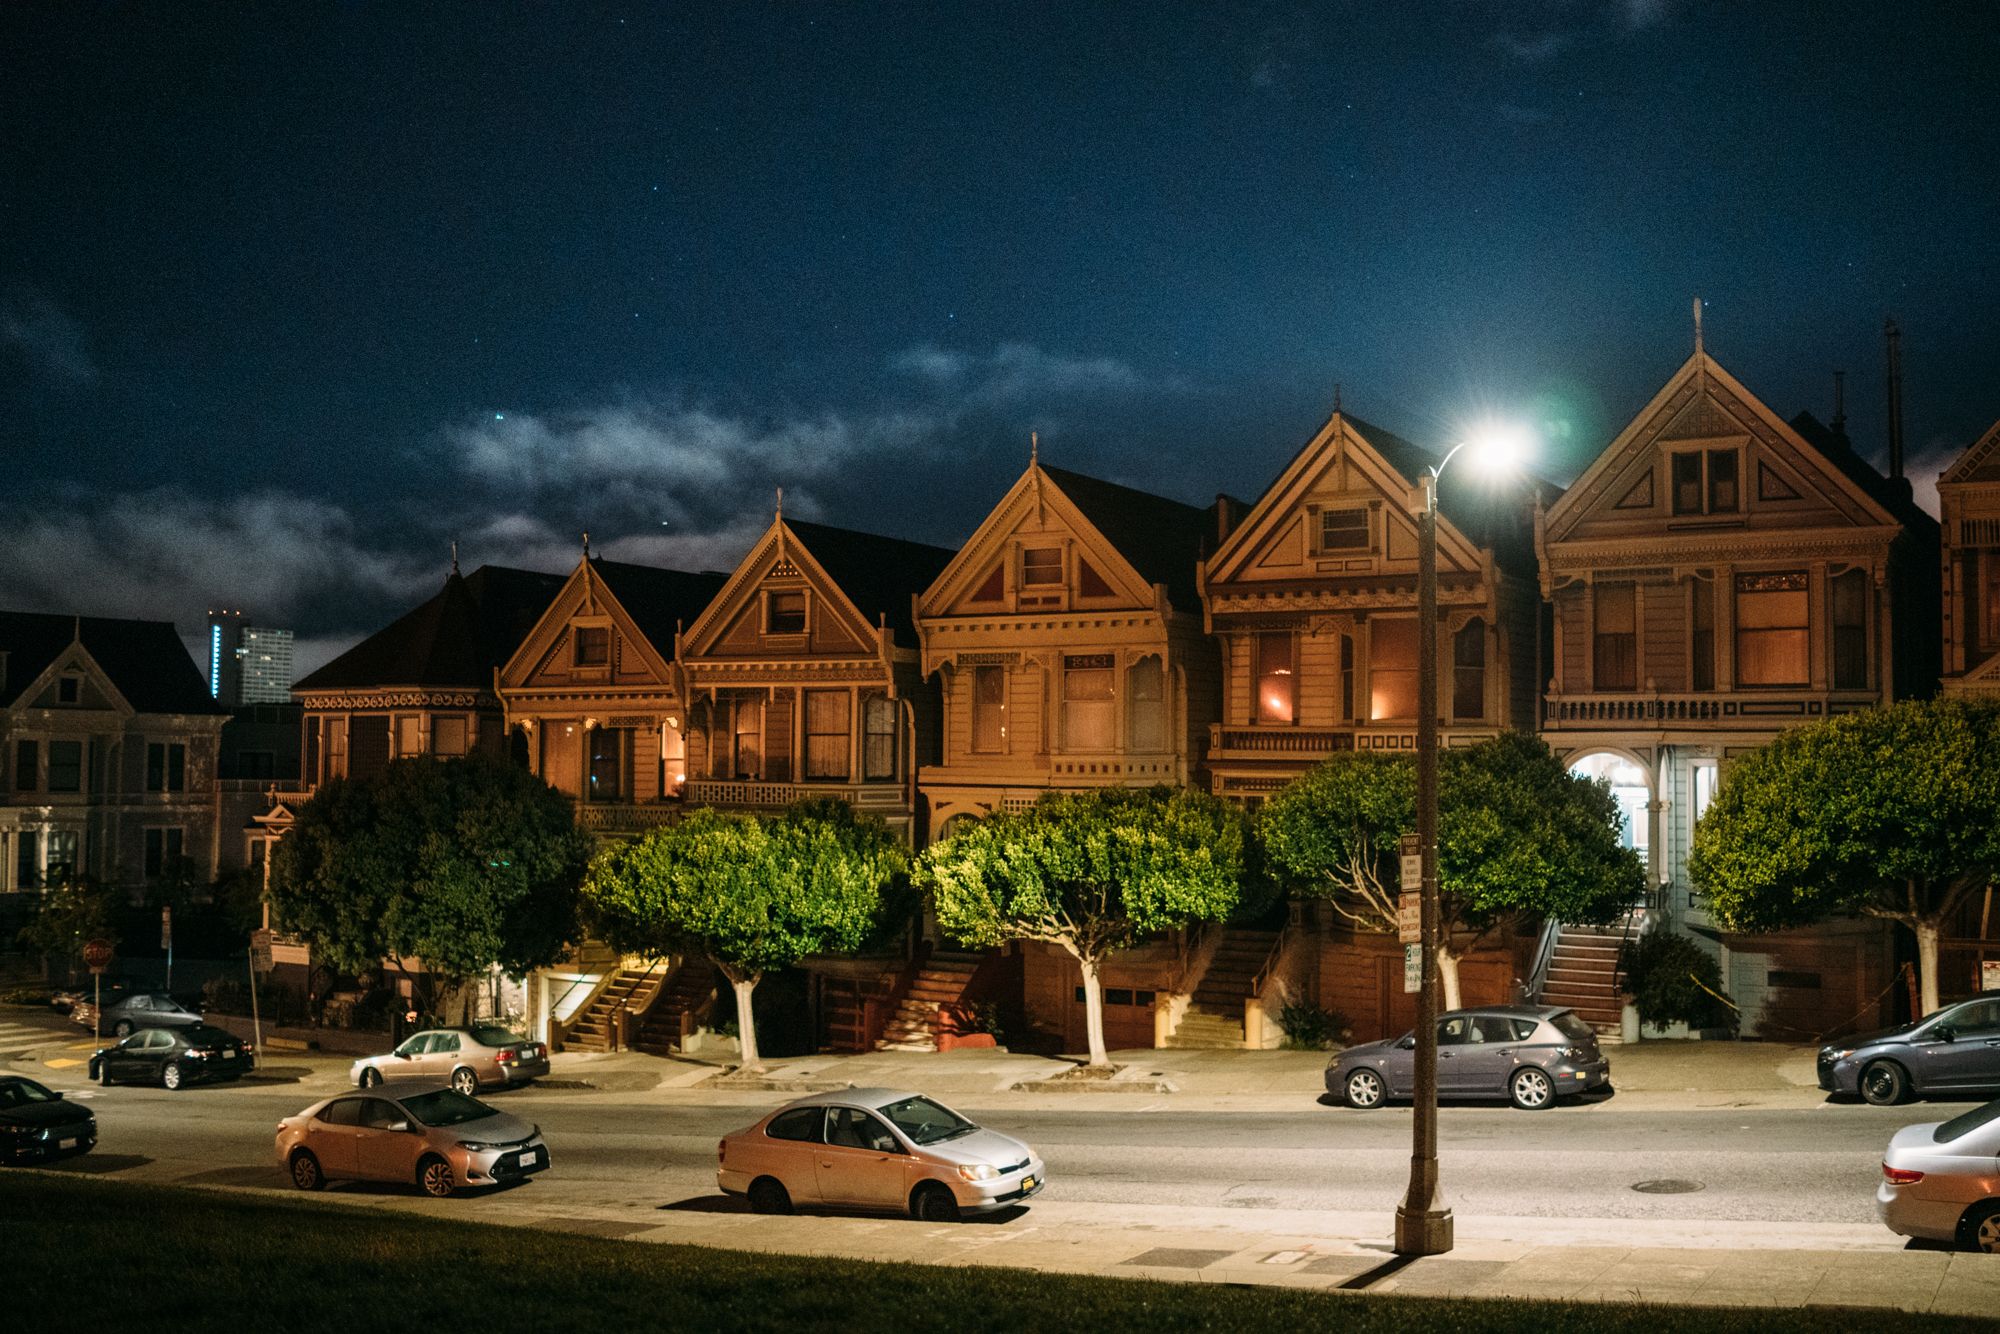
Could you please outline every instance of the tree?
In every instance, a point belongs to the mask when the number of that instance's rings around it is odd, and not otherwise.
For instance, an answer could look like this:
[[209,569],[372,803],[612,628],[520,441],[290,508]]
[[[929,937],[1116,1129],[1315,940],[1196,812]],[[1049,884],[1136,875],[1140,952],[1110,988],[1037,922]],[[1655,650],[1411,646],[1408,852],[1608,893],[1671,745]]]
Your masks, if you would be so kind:
[[[1540,918],[1583,923],[1609,922],[1639,898],[1644,886],[1643,869],[1634,851],[1621,846],[1621,814],[1606,785],[1569,772],[1547,744],[1525,734],[1508,732],[1440,756],[1438,876],[1440,931],[1437,958],[1446,1009],[1462,1005],[1458,962],[1494,929]],[[1366,931],[1395,932],[1400,887],[1395,861],[1399,840],[1415,828],[1415,767],[1408,758],[1354,751],[1337,756],[1294,780],[1260,811],[1258,828],[1271,864],[1302,894],[1327,900],[1340,915]]]
[[377,778],[332,781],[307,802],[273,857],[270,893],[273,917],[344,973],[365,973],[386,960],[419,959],[436,986],[455,991],[496,965],[515,977],[555,962],[578,936],[579,886],[588,863],[589,839],[576,825],[569,800],[529,772],[478,758],[446,761],[422,758],[394,761]]
[[59,959],[67,978],[73,981],[83,945],[92,939],[110,937],[114,900],[112,891],[86,876],[66,874],[43,891],[32,919],[18,932],[19,941],[41,954],[52,972]]
[[1049,794],[1024,812],[999,814],[966,827],[929,849],[919,862],[918,882],[930,895],[941,930],[963,944],[989,948],[1011,939],[1054,943],[1077,960],[1083,973],[1091,1065],[1107,1066],[1100,975],[1104,960],[1148,935],[1199,921],[1223,921],[1243,906],[1245,883],[1261,883],[1250,861],[1245,819],[1237,809],[1203,793],[1182,790],[1107,788],[1080,794]]
[[1938,945],[1943,926],[1972,892],[1992,883],[2000,868],[2000,706],[1947,699],[1908,702],[1813,723],[1789,731],[1730,767],[1714,802],[1696,825],[1689,866],[1692,882],[1707,895],[1711,912],[1731,930],[1779,930],[1849,913],[1877,917],[1909,927],[1917,941],[1923,1013],[1939,1008]]
[[620,950],[657,956],[696,951],[710,959],[731,985],[736,1001],[743,1068],[762,1070],[752,1009],[754,988],[767,971],[794,965],[807,955],[853,951],[897,923],[908,897],[899,891],[908,863],[902,847],[880,819],[859,817],[843,802],[806,802],[773,819],[699,808],[677,824],[658,826],[639,839],[605,848],[593,863],[584,891],[597,933]]

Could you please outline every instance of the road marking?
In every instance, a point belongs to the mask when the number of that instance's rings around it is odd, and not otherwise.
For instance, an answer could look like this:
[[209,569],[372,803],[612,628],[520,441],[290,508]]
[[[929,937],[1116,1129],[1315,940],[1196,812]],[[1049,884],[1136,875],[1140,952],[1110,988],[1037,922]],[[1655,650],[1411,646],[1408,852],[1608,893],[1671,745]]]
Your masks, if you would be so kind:
[[48,1067],[59,1069],[77,1068],[85,1063],[79,1059],[62,1057],[64,1058],[52,1058],[44,1062]]

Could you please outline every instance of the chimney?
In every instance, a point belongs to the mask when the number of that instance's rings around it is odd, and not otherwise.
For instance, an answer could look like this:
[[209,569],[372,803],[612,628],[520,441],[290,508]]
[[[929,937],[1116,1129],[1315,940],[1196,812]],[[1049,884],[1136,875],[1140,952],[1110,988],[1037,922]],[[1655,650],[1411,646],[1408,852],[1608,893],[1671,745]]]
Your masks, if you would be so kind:
[[1236,512],[1236,502],[1228,495],[1218,493],[1214,507],[1216,518],[1216,542],[1218,546],[1229,537],[1240,518]]
[[1841,439],[1843,443],[1847,443],[1846,418],[1844,403],[1844,370],[1835,370],[1833,374],[1834,378],[1834,406],[1831,427],[1833,434]]
[[1891,479],[1903,478],[1904,466],[1903,416],[1902,409],[1902,377],[1900,351],[1900,329],[1893,318],[1887,318],[1884,325],[1887,364],[1888,474]]

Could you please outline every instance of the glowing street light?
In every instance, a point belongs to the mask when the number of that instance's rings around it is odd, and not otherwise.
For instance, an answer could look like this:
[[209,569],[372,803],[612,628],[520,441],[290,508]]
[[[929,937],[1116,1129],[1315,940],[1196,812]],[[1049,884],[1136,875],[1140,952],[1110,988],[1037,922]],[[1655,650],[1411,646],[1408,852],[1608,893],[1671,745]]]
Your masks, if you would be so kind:
[[1438,678],[1436,544],[1437,485],[1444,470],[1463,451],[1469,464],[1492,480],[1517,473],[1530,451],[1530,438],[1519,428],[1484,426],[1453,447],[1435,467],[1423,469],[1419,526],[1417,796],[1416,831],[1421,859],[1421,979],[1417,1008],[1411,1168],[1406,1196],[1396,1211],[1394,1249],[1398,1254],[1416,1256],[1441,1254],[1453,1249],[1453,1216],[1441,1199],[1437,1152],[1437,1044],[1438,976],[1435,956],[1440,932],[1436,861],[1438,814]]

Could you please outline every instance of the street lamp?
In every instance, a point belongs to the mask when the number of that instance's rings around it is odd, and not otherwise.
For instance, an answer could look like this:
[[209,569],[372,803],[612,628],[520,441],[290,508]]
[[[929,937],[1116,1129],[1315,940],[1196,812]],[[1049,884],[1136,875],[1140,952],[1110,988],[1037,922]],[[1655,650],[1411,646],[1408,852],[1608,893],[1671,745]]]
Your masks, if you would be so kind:
[[1416,1027],[1412,1154],[1407,1192],[1395,1215],[1394,1251],[1407,1256],[1438,1255],[1453,1249],[1453,1216],[1440,1197],[1437,1151],[1437,1039],[1438,983],[1436,952],[1440,931],[1436,860],[1438,813],[1438,698],[1436,537],[1437,486],[1444,470],[1461,451],[1491,478],[1515,470],[1526,453],[1526,438],[1519,430],[1488,427],[1455,445],[1436,466],[1423,469],[1419,524],[1417,790],[1416,832],[1420,847],[1421,971]]

